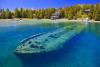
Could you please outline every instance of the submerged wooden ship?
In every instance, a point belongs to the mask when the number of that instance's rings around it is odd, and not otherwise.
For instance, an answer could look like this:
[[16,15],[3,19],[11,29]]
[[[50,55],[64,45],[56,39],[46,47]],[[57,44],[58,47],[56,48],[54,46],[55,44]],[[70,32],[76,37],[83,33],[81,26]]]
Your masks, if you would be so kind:
[[39,53],[48,52],[56,50],[58,50],[64,46],[64,44],[62,43],[64,43],[72,38],[81,32],[85,27],[85,25],[81,25],[83,24],[79,25],[72,25],[68,26],[55,30],[55,31],[44,34],[39,33],[39,34],[34,35],[22,40],[17,48],[16,47],[15,53],[18,54],[32,54]]

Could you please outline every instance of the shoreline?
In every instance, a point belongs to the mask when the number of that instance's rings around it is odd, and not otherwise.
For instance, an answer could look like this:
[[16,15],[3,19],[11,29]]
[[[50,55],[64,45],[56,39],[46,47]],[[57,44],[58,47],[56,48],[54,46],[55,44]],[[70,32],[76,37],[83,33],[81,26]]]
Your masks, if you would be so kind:
[[[54,21],[54,20],[48,19],[38,19],[34,18],[36,19],[24,18],[19,19],[15,18],[16,19],[0,19],[0,23],[2,21],[12,21],[25,20],[49,20]],[[82,21],[82,19],[77,20],[71,19],[73,20],[63,19],[56,19],[56,20],[63,21]],[[100,21],[90,20],[88,21],[93,22],[100,22]]]
[[[52,20],[50,19],[0,19],[0,26],[11,26],[24,25],[31,25],[35,24],[48,23],[61,23],[64,22],[62,23],[71,22],[80,23],[84,20],[75,20],[61,19]],[[100,23],[100,21],[89,20],[88,22],[95,23]]]

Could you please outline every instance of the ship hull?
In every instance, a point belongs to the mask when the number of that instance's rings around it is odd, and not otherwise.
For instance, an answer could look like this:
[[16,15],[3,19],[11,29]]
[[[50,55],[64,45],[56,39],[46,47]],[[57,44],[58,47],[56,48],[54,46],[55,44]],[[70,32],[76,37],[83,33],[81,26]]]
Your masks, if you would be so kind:
[[[42,65],[45,65],[47,63],[52,63],[61,59],[61,57],[62,59],[65,53],[66,55],[66,51],[67,47],[66,42],[67,42],[77,35],[81,32],[82,32],[82,30],[86,27],[84,26],[80,28],[76,28],[79,30],[73,29],[75,30],[72,29],[68,31],[67,29],[68,32],[63,32],[61,36],[59,33],[61,33],[59,32],[64,30],[62,29],[61,29],[57,31],[52,33],[53,35],[54,33],[57,37],[57,34],[59,34],[58,36],[60,36],[58,38],[54,36],[50,36],[48,36],[52,34],[50,33],[43,35],[40,36],[33,40],[36,40],[37,38],[37,41],[41,41],[44,39],[48,39],[48,41],[45,41],[48,43],[42,43],[40,42],[40,44],[46,44],[47,47],[43,48],[44,51],[42,51],[41,52],[42,48],[39,53],[38,51],[34,52],[32,51],[34,50],[29,50],[27,53],[27,50],[24,50],[19,48],[18,47],[19,51],[15,51],[15,55],[22,61],[23,64],[24,62],[24,65],[27,65],[23,67],[28,67],[28,65],[31,67],[30,65],[33,65],[31,66],[35,65],[37,67],[45,67]],[[26,46],[25,48],[28,47],[27,45],[29,45],[28,43]],[[37,64],[42,64],[40,66]],[[24,47],[25,46],[21,47],[24,48]],[[34,47],[38,48],[35,46],[34,46]],[[53,37],[52,39],[51,37],[52,37]],[[50,41],[50,37],[51,39]],[[48,47],[48,51],[47,49]]]

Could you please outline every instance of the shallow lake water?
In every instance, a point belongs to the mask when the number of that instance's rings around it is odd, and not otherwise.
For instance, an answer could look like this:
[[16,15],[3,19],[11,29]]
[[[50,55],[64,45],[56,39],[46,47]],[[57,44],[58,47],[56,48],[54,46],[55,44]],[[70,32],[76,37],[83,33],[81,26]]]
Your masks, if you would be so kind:
[[[63,44],[65,45],[62,49],[58,50],[56,54],[58,54],[53,56],[51,54],[47,54],[48,57],[41,56],[41,58],[36,57],[34,58],[35,57],[30,57],[26,59],[23,60],[18,57],[14,54],[14,51],[18,45],[21,40],[29,36],[39,33],[45,33],[50,32],[67,25],[72,25],[70,24],[45,24],[41,25],[43,24],[33,25],[25,25],[15,26],[17,25],[11,26],[1,26],[0,29],[0,67],[100,67],[100,23],[89,23],[86,29],[81,32],[81,33],[74,37],[70,40]],[[34,59],[35,60],[30,60],[30,59]],[[47,59],[51,59],[52,60],[47,60]],[[24,55],[23,58],[25,57]]]

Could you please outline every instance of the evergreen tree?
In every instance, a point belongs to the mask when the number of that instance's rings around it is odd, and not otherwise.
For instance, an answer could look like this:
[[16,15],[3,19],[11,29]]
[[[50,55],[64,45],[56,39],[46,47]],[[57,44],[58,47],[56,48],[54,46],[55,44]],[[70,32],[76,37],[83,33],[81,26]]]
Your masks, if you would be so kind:
[[12,14],[9,9],[6,9],[5,14],[5,18],[7,19],[11,19],[12,18]]
[[0,19],[6,19],[5,13],[4,9],[1,9],[0,12]]
[[94,11],[94,20],[100,21],[100,4],[96,4]]

